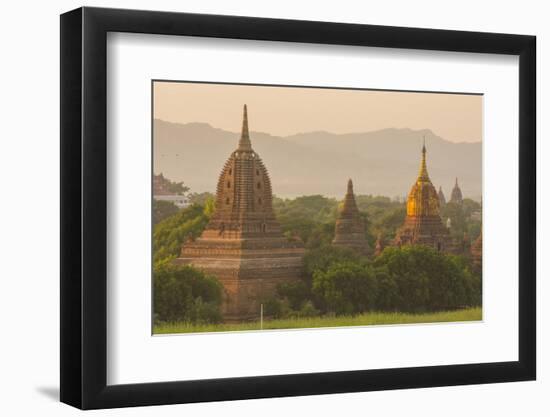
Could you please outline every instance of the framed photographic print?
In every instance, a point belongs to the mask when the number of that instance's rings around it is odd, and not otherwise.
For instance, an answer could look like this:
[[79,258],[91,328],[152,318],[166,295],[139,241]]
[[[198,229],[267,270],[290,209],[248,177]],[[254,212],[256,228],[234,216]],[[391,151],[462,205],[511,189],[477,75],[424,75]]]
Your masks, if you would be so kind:
[[536,249],[535,37],[526,36],[228,16],[89,8],[82,8],[61,15],[61,401],[85,409],[531,380],[536,376],[535,257]]

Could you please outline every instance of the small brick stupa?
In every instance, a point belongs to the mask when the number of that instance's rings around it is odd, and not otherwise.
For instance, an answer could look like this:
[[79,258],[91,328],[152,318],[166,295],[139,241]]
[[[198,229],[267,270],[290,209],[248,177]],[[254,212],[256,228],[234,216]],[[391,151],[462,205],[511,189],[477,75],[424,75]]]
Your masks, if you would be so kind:
[[365,236],[365,227],[356,204],[353,188],[353,184],[350,178],[347,185],[347,192],[344,200],[343,207],[338,216],[335,227],[335,237],[332,243],[334,246],[347,247],[364,254],[369,252],[369,246]]
[[201,236],[195,240],[184,243],[180,256],[175,262],[182,264],[189,264],[217,277],[224,286],[224,301],[222,307],[222,313],[225,321],[239,321],[260,317],[260,303],[275,294],[278,283],[297,281],[302,273],[304,249],[300,241],[290,241],[284,236],[273,212],[271,183],[268,172],[259,156],[252,148],[248,127],[247,108],[245,104],[241,136],[237,148],[230,156],[224,166],[218,180],[214,213]]
[[418,176],[409,193],[407,201],[407,214],[404,223],[397,232],[394,244],[398,246],[409,244],[419,244],[434,247],[437,251],[452,252],[456,250],[448,229],[443,224],[440,215],[440,210],[439,196],[428,175],[426,160],[426,148],[423,144],[422,151],[422,156],[420,168]]

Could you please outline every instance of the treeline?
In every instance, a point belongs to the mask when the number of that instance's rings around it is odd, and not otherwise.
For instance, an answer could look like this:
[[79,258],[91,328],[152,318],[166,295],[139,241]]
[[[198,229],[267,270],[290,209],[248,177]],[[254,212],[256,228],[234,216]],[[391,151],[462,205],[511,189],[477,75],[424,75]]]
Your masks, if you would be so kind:
[[[357,314],[371,310],[413,312],[453,309],[481,305],[481,277],[472,273],[467,257],[447,255],[422,246],[412,246],[401,249],[387,248],[375,259],[359,255],[350,250],[330,246],[334,233],[334,226],[338,209],[338,201],[321,196],[308,196],[289,200],[275,198],[274,210],[286,236],[303,240],[307,250],[303,278],[296,283],[280,285],[275,298],[263,300],[266,314],[273,317],[293,317],[332,314]],[[214,209],[213,198],[205,198],[203,205],[195,204],[167,217],[154,226],[153,239],[154,283],[154,309],[156,321],[184,321],[192,323],[214,323],[221,320],[220,309],[222,298],[222,287],[217,279],[190,266],[174,266],[172,261],[178,256],[184,241],[200,236]],[[365,233],[372,246],[378,233],[382,233],[389,241],[405,218],[405,205],[385,197],[357,196],[357,203],[366,223]],[[465,211],[451,213],[456,220],[456,228],[478,228]],[[455,234],[462,236],[463,230],[457,230]]]
[[304,260],[305,268],[303,279],[295,283],[281,284],[278,289],[278,296],[266,301],[266,312],[275,317],[299,317],[322,314],[353,315],[371,311],[425,312],[433,311],[450,310],[481,305],[481,276],[473,273],[466,257],[444,254],[426,246],[407,246],[400,248],[387,247],[380,256],[374,259],[359,255],[348,249],[329,246],[325,246],[308,252]]

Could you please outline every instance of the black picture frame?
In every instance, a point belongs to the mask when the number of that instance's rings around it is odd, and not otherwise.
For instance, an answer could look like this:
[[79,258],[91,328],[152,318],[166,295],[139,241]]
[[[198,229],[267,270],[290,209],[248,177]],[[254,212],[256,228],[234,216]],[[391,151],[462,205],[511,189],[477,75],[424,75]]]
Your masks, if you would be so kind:
[[[531,36],[289,20],[84,7],[61,15],[61,307],[61,401],[82,409],[89,409],[275,397],[532,380],[536,377],[536,61],[536,38]],[[404,368],[247,377],[107,386],[106,244],[107,240],[107,121],[106,98],[107,89],[106,50],[108,32],[120,32],[328,44],[515,55],[519,56],[519,361]]]

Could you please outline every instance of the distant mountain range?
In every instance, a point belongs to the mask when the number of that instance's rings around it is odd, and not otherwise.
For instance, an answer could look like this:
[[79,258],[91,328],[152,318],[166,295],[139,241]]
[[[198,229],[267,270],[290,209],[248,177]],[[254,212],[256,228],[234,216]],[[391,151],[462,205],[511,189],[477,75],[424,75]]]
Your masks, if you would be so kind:
[[[429,130],[385,129],[365,133],[337,134],[322,131],[305,133],[282,137],[252,131],[250,135],[254,150],[260,155],[270,174],[274,194],[283,197],[318,194],[340,198],[345,194],[347,178],[353,178],[355,193],[405,197],[416,178],[419,167],[423,135],[426,139],[428,171],[437,190],[441,184],[448,200],[456,176],[465,197],[480,200],[482,193],[482,142],[468,143],[457,143],[446,141]],[[215,191],[219,173],[231,152],[236,148],[240,134],[215,128],[205,123],[178,124],[155,119],[154,124],[154,173],[160,173],[174,181],[183,181],[194,192]]]

